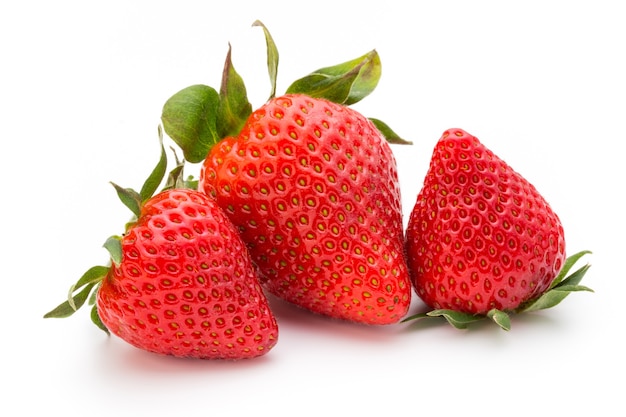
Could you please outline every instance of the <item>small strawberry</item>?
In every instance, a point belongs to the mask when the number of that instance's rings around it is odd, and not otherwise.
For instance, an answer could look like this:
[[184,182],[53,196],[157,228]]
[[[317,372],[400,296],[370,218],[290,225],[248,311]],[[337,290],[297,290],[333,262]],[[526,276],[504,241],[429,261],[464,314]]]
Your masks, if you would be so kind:
[[399,321],[406,313],[410,302],[411,288],[404,252],[400,191],[395,160],[390,147],[373,123],[347,106],[302,94],[287,94],[270,100],[249,117],[239,135],[226,138],[213,147],[202,165],[198,188],[214,198],[238,228],[260,273],[261,284],[270,292],[281,298],[317,313],[352,321],[371,324],[387,324]]
[[566,280],[564,275],[584,251],[566,260],[564,231],[560,220],[546,201],[532,185],[474,137],[460,129],[450,129],[443,133],[434,150],[427,175],[410,217],[406,234],[406,247],[413,285],[419,297],[435,311],[410,317],[445,316],[452,324],[462,328],[470,321],[488,316],[507,330],[510,326],[507,312],[518,312],[551,307],[559,302],[571,291],[590,289],[577,285],[589,266],[582,268]]
[[111,252],[111,266],[94,266],[72,287],[68,300],[44,317],[67,317],[80,308],[90,295],[96,299],[91,318],[104,330],[111,332],[137,348],[152,352],[180,357],[236,359],[257,357],[266,353],[277,343],[278,330],[277,324],[260,286],[246,248],[235,228],[214,201],[199,191],[185,188],[168,188],[148,198],[144,188],[142,194],[115,186],[119,195],[135,213],[136,220],[128,224],[124,236],[110,238],[105,245]]

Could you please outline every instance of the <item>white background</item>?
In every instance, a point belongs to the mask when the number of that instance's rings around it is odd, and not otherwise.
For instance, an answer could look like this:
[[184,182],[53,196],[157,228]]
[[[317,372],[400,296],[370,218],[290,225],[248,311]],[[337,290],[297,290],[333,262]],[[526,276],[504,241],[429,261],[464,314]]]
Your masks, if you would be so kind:
[[[82,414],[94,416],[239,415],[469,415],[588,414],[623,415],[624,329],[619,318],[623,311],[624,267],[623,144],[626,138],[625,17],[620,1],[355,1],[220,1],[72,2],[60,0],[5,2],[0,7],[0,137],[2,264],[0,414],[7,416]],[[596,292],[573,294],[553,310],[513,317],[510,333],[486,323],[461,332],[439,321],[371,328],[320,318],[271,299],[280,327],[279,343],[268,355],[251,361],[233,362],[183,360],[144,353],[93,327],[85,310],[66,320],[43,320],[42,315],[63,300],[69,287],[88,267],[106,262],[105,238],[120,231],[128,217],[108,181],[138,188],[158,159],[157,128],[163,103],[173,92],[199,82],[218,88],[229,41],[232,45],[234,66],[246,81],[251,102],[257,108],[270,94],[262,29],[250,26],[258,18],[273,34],[281,56],[278,91],[283,92],[290,82],[318,68],[352,59],[375,48],[382,58],[383,76],[375,92],[354,108],[386,122],[415,145],[394,148],[399,167],[406,221],[421,185],[434,144],[445,129],[458,126],[473,134],[537,186],[563,220],[569,253],[590,249],[592,267],[583,282]],[[415,298],[412,313],[423,307]]]

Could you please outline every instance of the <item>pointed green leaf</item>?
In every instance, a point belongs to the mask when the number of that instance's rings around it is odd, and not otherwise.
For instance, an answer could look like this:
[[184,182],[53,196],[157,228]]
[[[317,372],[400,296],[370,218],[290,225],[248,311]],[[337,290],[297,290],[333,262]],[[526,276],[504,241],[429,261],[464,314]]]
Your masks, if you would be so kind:
[[103,246],[109,253],[112,260],[116,265],[120,265],[122,261],[123,256],[121,240],[121,236],[111,236],[104,242]]
[[184,188],[184,182],[183,178],[184,165],[180,164],[170,171],[168,178],[164,187],[164,189]]
[[321,74],[313,74],[295,82],[287,89],[286,94],[305,94],[317,98],[323,98],[339,104],[343,104],[349,96],[351,86],[356,76],[354,72],[349,79],[345,78],[337,79],[329,79],[329,77]]
[[98,282],[97,281],[96,285],[91,293],[91,294],[87,302],[89,304],[88,305],[92,306],[95,305],[97,298],[97,294],[99,289],[102,284],[102,281]]
[[519,313],[535,311],[551,308],[558,304],[569,295],[569,292],[563,291],[553,290],[549,290],[544,293],[538,298],[534,300],[530,303],[524,306],[524,308],[517,311]]
[[385,138],[389,143],[396,144],[411,145],[413,142],[406,140],[402,138],[397,134],[385,123],[378,119],[372,118],[368,118],[375,126]]
[[124,205],[129,208],[136,217],[139,217],[142,203],[140,194],[132,189],[128,188],[123,188],[112,182],[111,183],[116,191],[118,196]]
[[497,309],[493,309],[487,312],[487,316],[497,324],[504,330],[508,331],[511,329],[510,316],[505,312]]
[[103,266],[93,266],[86,271],[79,279],[75,284],[71,286],[68,292],[68,302],[73,309],[76,310],[79,308],[74,304],[73,295],[77,290],[85,286],[93,284],[99,284],[107,274],[111,267]]
[[486,317],[482,316],[469,314],[447,309],[438,309],[409,316],[401,321],[402,323],[429,318],[442,317],[446,319],[448,323],[458,329],[465,329],[470,323],[484,319]]
[[252,107],[248,100],[245,85],[240,75],[236,72],[232,63],[231,54],[231,48],[229,44],[227,56],[224,67],[221,86],[219,96],[219,102],[217,124],[217,129],[219,137],[236,136],[240,131],[249,116],[252,112]]
[[550,288],[552,288],[559,284],[565,277],[570,270],[578,261],[582,257],[587,254],[591,254],[592,252],[588,250],[584,250],[577,253],[568,257],[565,262],[559,273],[552,282]]
[[101,282],[104,277],[109,273],[110,267],[106,266],[93,266],[87,270],[71,288],[70,292],[72,293],[76,290],[88,284],[97,283]]
[[351,62],[357,63],[359,60],[362,63],[357,77],[352,86],[348,100],[346,100],[344,104],[349,105],[353,104],[361,100],[370,94],[376,87],[381,77],[382,67],[380,58],[376,50],[372,50],[367,54]]
[[95,282],[92,282],[83,287],[81,291],[75,295],[68,298],[68,303],[73,310],[76,311],[81,308],[84,303],[88,299],[92,289],[93,289],[96,284]]
[[333,66],[319,69],[291,84],[287,89],[287,93],[297,93],[306,94],[313,97],[324,98],[336,103],[347,105],[353,104],[361,100],[372,92],[377,85],[381,74],[381,65],[380,58],[377,52],[374,50],[358,58]]
[[263,29],[266,41],[267,49],[267,63],[268,71],[270,79],[271,87],[270,99],[275,97],[276,91],[277,77],[279,58],[279,54],[277,48],[273,39],[270,33],[263,23],[258,20],[253,23],[252,27],[257,26]]
[[405,318],[401,320],[401,323],[409,322],[410,321],[414,321],[422,319],[432,317],[425,313],[418,313]]
[[[109,267],[103,266],[95,266],[90,268],[78,279],[76,283],[71,286],[68,292],[67,299],[62,303],[44,316],[44,318],[53,317],[58,318],[67,317],[71,315],[80,308],[94,286],[99,284],[109,271]],[[78,294],[74,294],[77,290],[81,290]]]
[[591,266],[590,264],[586,264],[561,281],[558,285],[553,286],[552,289],[559,289],[564,286],[578,285]]
[[534,311],[551,308],[557,305],[572,292],[583,291],[587,291],[594,292],[589,287],[577,285],[590,267],[591,266],[587,264],[576,271],[558,285],[551,289],[545,292],[539,297],[522,306],[517,312],[518,313]]
[[99,328],[105,332],[105,333],[110,334],[109,330],[106,327],[101,320],[97,310],[97,306],[93,304],[93,306],[90,313],[91,321]]
[[206,85],[193,85],[176,93],[166,101],[163,107],[161,119],[166,133],[182,150],[186,160],[192,163],[201,162],[206,156],[211,147],[221,139],[217,129],[218,108],[220,104],[220,97],[216,90]]
[[180,159],[176,150],[174,147],[170,146],[170,150],[171,150],[174,156],[176,166],[184,165],[184,159],[182,160]]
[[164,178],[167,167],[167,159],[163,143],[163,137],[162,128],[159,124],[158,129],[158,134],[161,152],[159,160],[150,175],[145,181],[139,194],[141,203],[146,201],[153,196]]
[[175,161],[176,165],[168,174],[163,190],[174,189],[189,188],[185,186],[185,182],[183,178],[184,172],[185,160],[179,158],[175,149],[171,146],[171,150],[174,156]]
[[59,305],[54,309],[44,315],[44,318],[65,318],[70,316],[74,314],[85,302],[89,296],[91,291],[96,284],[95,283],[91,283],[85,286],[84,286],[82,290],[75,295],[70,297],[65,301]]
[[431,311],[426,314],[431,317],[443,317],[453,326],[458,329],[465,329],[470,323],[484,319],[484,316],[474,315],[457,311],[445,309],[439,309]]
[[593,292],[595,291],[590,288],[582,285],[561,285],[559,286],[554,288],[553,291],[572,292],[586,291],[587,292]]

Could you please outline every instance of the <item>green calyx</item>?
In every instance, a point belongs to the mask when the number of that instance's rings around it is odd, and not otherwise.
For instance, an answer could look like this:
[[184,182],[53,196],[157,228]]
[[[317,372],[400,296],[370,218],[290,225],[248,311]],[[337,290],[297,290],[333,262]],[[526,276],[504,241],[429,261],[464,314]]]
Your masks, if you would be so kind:
[[[93,323],[109,335],[109,330],[104,326],[97,312],[96,299],[97,292],[102,282],[108,276],[112,263],[118,265],[122,262],[121,236],[114,235],[107,238],[103,246],[109,253],[110,261],[107,266],[100,265],[89,268],[70,288],[66,298],[63,302],[42,317],[47,318],[65,318],[71,316],[87,303],[91,308],[90,316]],[[120,200],[133,214],[132,220],[126,224],[125,231],[134,224],[141,214],[141,206],[155,194],[163,182],[167,169],[167,158],[163,144],[162,130],[159,125],[159,139],[161,148],[160,159],[138,193],[135,189],[119,187],[116,183],[111,183],[115,189]],[[191,178],[183,179],[183,169],[184,161],[180,161],[176,156],[176,167],[170,172],[162,189],[177,188],[186,188],[197,189],[197,183]]]
[[584,291],[593,292],[593,290],[585,286],[578,285],[590,267],[590,264],[586,264],[575,271],[571,274],[567,275],[571,269],[578,261],[582,257],[587,254],[591,254],[591,251],[581,251],[567,258],[563,267],[559,273],[552,282],[548,290],[538,297],[525,303],[516,310],[515,313],[520,313],[547,309],[555,306],[571,293],[574,292]]
[[[111,183],[115,189],[119,198],[126,207],[129,208],[137,219],[140,215],[142,205],[155,194],[163,182],[167,171],[167,157],[163,143],[163,132],[161,126],[158,127],[158,135],[160,146],[160,156],[158,162],[144,183],[139,192],[131,188],[124,188],[112,182]],[[175,188],[179,188],[197,189],[197,182],[193,177],[184,178],[184,166],[185,160],[179,160],[174,150],[175,163],[176,162],[175,168],[170,171],[165,183],[161,190]],[[132,222],[127,225],[128,227]]]
[[586,264],[569,275],[568,274],[574,265],[585,255],[592,253],[589,251],[581,251],[567,258],[565,263],[559,273],[552,282],[548,290],[535,299],[530,300],[522,305],[512,312],[508,312],[495,309],[490,310],[486,315],[475,315],[448,309],[437,309],[430,311],[409,316],[401,321],[404,322],[410,322],[426,318],[441,317],[445,318],[447,322],[457,329],[466,329],[472,323],[486,319],[490,319],[505,331],[511,330],[510,313],[518,314],[551,308],[557,305],[571,293],[574,292],[584,291],[593,292],[593,290],[585,286],[579,284],[582,279],[590,267],[590,264]]
[[312,97],[321,98],[343,105],[351,105],[361,100],[371,93],[377,85],[381,75],[381,61],[377,52],[373,50],[355,59],[333,66],[319,69],[292,83],[286,90],[286,94],[305,94]]
[[58,306],[44,315],[44,318],[65,318],[71,316],[83,306],[88,299],[88,306],[91,306],[91,318],[93,323],[108,334],[109,332],[100,319],[97,310],[95,299],[98,287],[109,272],[110,266],[94,266],[87,270],[79,279],[76,283],[71,286],[68,295],[67,300],[58,305]]
[[[225,137],[237,135],[252,112],[252,106],[247,97],[247,91],[243,79],[236,71],[232,61],[232,49],[229,44],[219,92],[212,87],[201,84],[192,85],[177,92],[170,97],[163,106],[161,118],[165,132],[182,150],[185,159],[192,163],[202,162],[212,147]],[[357,58],[335,65],[318,69],[292,83],[285,92],[291,94],[303,94],[318,98],[322,98],[344,105],[351,105],[358,102],[370,94],[378,84],[381,74],[381,60],[375,49]],[[277,47],[269,31],[258,19],[252,26],[263,28],[267,50],[267,67],[270,80],[270,99],[276,96],[279,56]],[[411,142],[404,140],[382,121],[374,118],[370,119],[388,141],[395,144],[410,144]]]

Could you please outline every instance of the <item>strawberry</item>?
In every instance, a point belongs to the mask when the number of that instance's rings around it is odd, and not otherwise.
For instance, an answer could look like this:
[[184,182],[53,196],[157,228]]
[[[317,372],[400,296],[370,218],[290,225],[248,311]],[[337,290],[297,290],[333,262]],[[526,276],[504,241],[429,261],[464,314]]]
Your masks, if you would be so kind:
[[381,73],[380,59],[375,49],[355,59],[328,67],[320,68],[292,83],[282,95],[276,96],[278,51],[267,28],[259,20],[253,25],[263,28],[266,37],[268,72],[272,89],[268,101],[253,113],[243,80],[235,70],[229,45],[219,91],[204,84],[192,85],[177,92],[166,101],[161,117],[165,131],[182,150],[186,161],[202,164],[198,189],[215,198],[226,214],[238,228],[257,268],[262,286],[276,296],[317,313],[360,323],[385,324],[397,322],[407,311],[412,291],[404,253],[400,193],[395,162],[389,143],[409,144],[381,120],[365,117],[348,107],[370,94],[377,84]]
[[71,289],[69,299],[44,317],[67,317],[81,307],[92,291],[96,299],[91,318],[104,330],[114,334],[135,347],[160,354],[207,359],[232,359],[253,358],[267,353],[277,342],[278,331],[277,324],[256,276],[250,257],[235,227],[211,198],[196,190],[185,188],[168,188],[147,199],[130,190],[116,187],[121,198],[135,208],[136,219],[128,225],[124,236],[110,238],[105,245],[111,252],[110,266],[97,266],[88,270]]
[[400,191],[395,160],[389,145],[371,121],[349,107],[303,94],[286,94],[272,99],[251,114],[238,135],[227,137],[212,148],[202,165],[198,189],[213,197],[237,227],[259,271],[261,283],[270,293],[313,312],[339,319],[370,324],[386,324],[398,322],[406,313],[410,302],[411,288],[404,252]]
[[[566,262],[564,229],[558,216],[534,186],[481,143],[477,138],[460,129],[450,129],[445,131],[435,147],[425,180],[409,219],[406,235],[406,247],[412,283],[418,295],[427,306],[436,309],[430,316],[442,315],[458,327],[465,327],[466,323],[487,315],[507,330],[510,325],[507,313],[550,307],[559,302],[570,291],[589,289],[577,285],[589,266],[577,271],[573,278],[566,280],[559,272],[566,272],[574,261],[587,252],[581,252]],[[419,314],[410,318],[419,318],[427,315]]]

